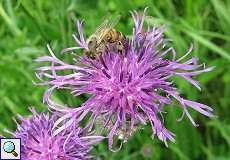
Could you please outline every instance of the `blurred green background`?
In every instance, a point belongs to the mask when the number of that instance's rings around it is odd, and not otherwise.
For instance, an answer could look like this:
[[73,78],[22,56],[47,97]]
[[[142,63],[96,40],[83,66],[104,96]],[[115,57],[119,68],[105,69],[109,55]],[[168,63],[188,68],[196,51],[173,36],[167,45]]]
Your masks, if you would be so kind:
[[[129,11],[134,10],[142,11],[147,6],[149,6],[148,14],[155,18],[148,23],[158,25],[166,24],[166,36],[172,39],[176,50],[179,56],[183,55],[187,50],[191,42],[194,44],[194,50],[191,54],[199,57],[200,61],[205,63],[209,66],[216,66],[215,70],[209,73],[206,73],[196,78],[201,82],[202,92],[198,91],[186,82],[181,79],[177,80],[179,89],[184,97],[204,103],[213,107],[218,118],[211,120],[195,112],[191,111],[193,116],[200,126],[197,128],[193,127],[186,117],[181,123],[176,121],[182,112],[178,109],[170,110],[165,119],[167,128],[176,134],[176,143],[170,143],[168,149],[157,139],[151,140],[151,129],[149,126],[144,129],[139,131],[124,145],[122,150],[117,153],[113,153],[107,150],[107,142],[104,142],[95,147],[93,154],[98,155],[103,160],[138,160],[142,159],[163,160],[198,160],[202,159],[215,160],[230,160],[230,154],[230,48],[230,0],[163,0],[159,1],[137,0],[68,0],[1,0],[0,3],[0,134],[4,134],[2,129],[7,128],[14,131],[15,127],[12,118],[18,113],[25,116],[29,115],[28,106],[34,106],[40,111],[47,111],[46,107],[42,102],[42,97],[43,93],[47,87],[34,86],[32,81],[37,81],[34,73],[34,69],[37,65],[32,61],[37,57],[48,54],[45,44],[50,43],[58,56],[62,48],[75,45],[74,41],[70,35],[76,31],[75,26],[76,19],[85,19],[85,26],[86,34],[89,36],[100,23],[105,15],[112,15],[121,14],[122,18],[117,28],[126,34],[131,34],[133,25]],[[65,93],[55,94],[56,100],[65,103],[79,105],[84,101],[85,97],[78,98],[70,96]],[[67,61],[71,60],[71,56],[67,55],[62,57]]]

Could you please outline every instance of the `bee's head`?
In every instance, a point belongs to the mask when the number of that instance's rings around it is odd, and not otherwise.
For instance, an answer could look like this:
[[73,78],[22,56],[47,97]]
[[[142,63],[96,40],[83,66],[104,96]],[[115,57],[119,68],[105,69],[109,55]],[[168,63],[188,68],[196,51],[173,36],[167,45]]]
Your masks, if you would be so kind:
[[87,42],[89,50],[91,51],[95,51],[96,50],[97,42],[97,38],[95,37],[91,37],[93,38],[90,38],[88,42]]

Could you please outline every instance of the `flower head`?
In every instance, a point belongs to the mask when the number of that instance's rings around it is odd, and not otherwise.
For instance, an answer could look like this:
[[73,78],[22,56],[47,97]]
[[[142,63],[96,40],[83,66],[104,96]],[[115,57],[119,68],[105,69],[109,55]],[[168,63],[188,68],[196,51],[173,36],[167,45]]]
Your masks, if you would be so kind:
[[86,159],[89,157],[88,153],[94,143],[102,139],[102,136],[86,136],[83,129],[72,126],[64,129],[62,133],[54,136],[52,134],[52,130],[54,125],[57,120],[57,116],[55,115],[50,116],[44,113],[39,114],[33,109],[31,109],[33,115],[28,118],[24,118],[21,116],[19,116],[21,124],[17,124],[17,129],[12,135],[17,138],[21,138],[22,142],[21,155],[22,159],[31,160],[79,160]]
[[[192,124],[196,126],[196,124],[188,112],[188,106],[208,117],[212,117],[212,109],[208,106],[200,103],[185,99],[181,96],[171,78],[175,76],[183,78],[200,90],[199,84],[193,77],[202,73],[213,69],[204,67],[206,66],[197,64],[198,59],[194,57],[190,59],[186,60],[185,59],[192,49],[192,46],[189,50],[183,57],[176,59],[176,51],[171,47],[167,48],[163,34],[163,27],[158,28],[151,26],[143,33],[143,26],[146,9],[143,16],[134,11],[132,15],[135,25],[133,30],[133,34],[131,39],[126,38],[124,45],[124,54],[120,54],[113,50],[109,43],[107,50],[94,60],[83,56],[76,59],[77,64],[68,64],[58,59],[54,54],[50,47],[48,46],[51,56],[40,57],[36,60],[39,62],[51,62],[52,65],[38,68],[38,77],[42,80],[46,78],[41,84],[44,85],[49,85],[52,87],[44,94],[44,100],[48,103],[51,108],[64,113],[63,120],[74,121],[78,123],[89,113],[92,115],[88,125],[90,129],[96,123],[98,118],[103,122],[103,126],[109,129],[108,137],[109,139],[109,148],[112,149],[113,137],[117,136],[125,140],[135,131],[137,126],[150,122],[153,132],[159,139],[165,142],[168,140],[174,141],[174,134],[167,130],[164,125],[159,116],[163,116],[165,104],[171,105],[174,97],[180,104],[184,114],[188,116]],[[76,96],[83,94],[90,94],[91,96],[86,102],[79,107],[73,109],[67,108],[60,108],[56,103],[52,101],[50,97],[53,90],[67,88]],[[83,35],[82,22],[77,23],[79,35],[79,39],[75,34],[74,37],[79,47],[67,48],[62,52],[72,51],[80,48],[87,49],[87,45]],[[60,74],[60,70],[71,70],[72,74]],[[171,58],[169,58],[172,52]]]

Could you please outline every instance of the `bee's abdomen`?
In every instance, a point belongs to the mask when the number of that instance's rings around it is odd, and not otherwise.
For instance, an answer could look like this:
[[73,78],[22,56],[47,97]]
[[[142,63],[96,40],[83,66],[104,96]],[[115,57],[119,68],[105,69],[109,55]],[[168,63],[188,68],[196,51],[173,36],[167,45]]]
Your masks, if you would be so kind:
[[121,32],[116,30],[117,29],[112,28],[111,29],[110,28],[104,37],[103,40],[104,42],[113,43],[114,43],[118,41],[124,42],[123,41],[125,38],[123,34]]
[[107,34],[107,36],[106,41],[112,43],[114,40],[114,29],[110,29]]

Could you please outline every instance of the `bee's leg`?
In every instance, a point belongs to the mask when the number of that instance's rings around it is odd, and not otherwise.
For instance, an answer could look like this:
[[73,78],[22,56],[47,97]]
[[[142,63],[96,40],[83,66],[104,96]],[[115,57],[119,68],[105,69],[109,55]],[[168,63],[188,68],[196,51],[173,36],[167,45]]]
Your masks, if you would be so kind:
[[118,41],[117,44],[117,50],[120,55],[124,56],[124,47],[121,41]]
[[108,44],[104,44],[104,50],[107,54],[109,50],[109,48]]
[[92,52],[90,55],[90,58],[94,60],[96,58],[94,54]]
[[86,51],[85,53],[87,57],[94,60],[95,59],[95,55],[90,51]]
[[98,52],[99,55],[108,53],[109,49],[106,43],[104,41],[103,44],[102,42],[98,48],[99,51]]
[[84,55],[86,55],[89,59],[90,54],[89,51],[84,50]]

